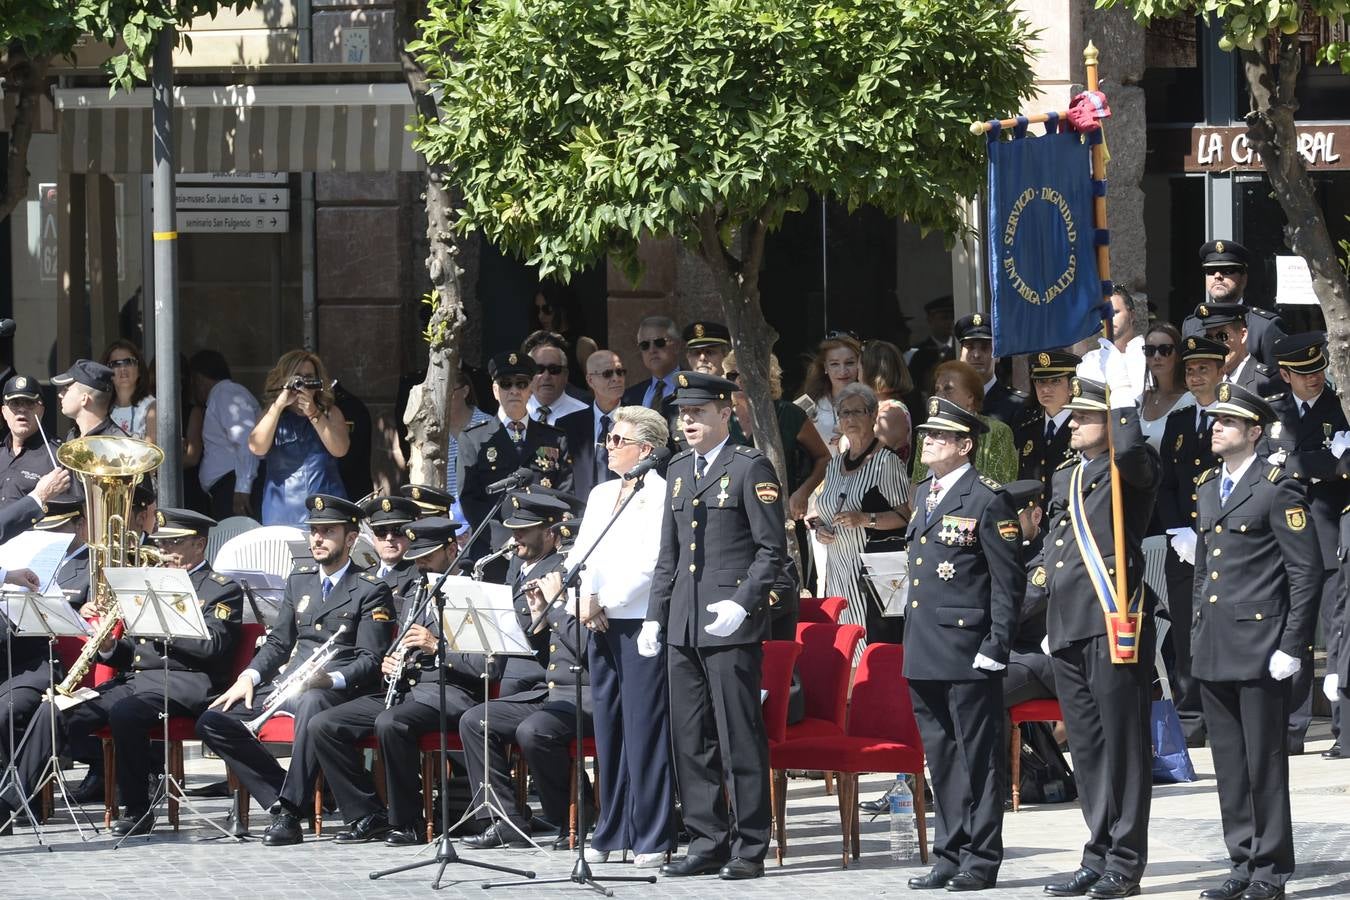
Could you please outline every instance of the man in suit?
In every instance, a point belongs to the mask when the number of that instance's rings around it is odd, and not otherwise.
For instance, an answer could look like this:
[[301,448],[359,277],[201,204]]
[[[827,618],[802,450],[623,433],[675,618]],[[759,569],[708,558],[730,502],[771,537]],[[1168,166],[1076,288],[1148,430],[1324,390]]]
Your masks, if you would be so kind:
[[[1199,252],[1205,275],[1205,299],[1201,305],[1232,303],[1244,305],[1243,322],[1247,331],[1247,345],[1255,359],[1268,366],[1275,366],[1274,343],[1285,335],[1284,324],[1276,313],[1246,302],[1244,297],[1248,279],[1249,252],[1242,244],[1229,240],[1214,240],[1201,245]],[[1202,334],[1206,330],[1200,319],[1205,315],[1198,310],[1185,319],[1182,326],[1183,337]]]
[[1162,474],[1156,509],[1158,524],[1168,533],[1171,550],[1166,554],[1165,571],[1168,586],[1167,613],[1171,625],[1163,649],[1178,715],[1188,746],[1204,746],[1206,733],[1199,692],[1190,670],[1191,589],[1194,572],[1196,502],[1198,478],[1215,464],[1211,443],[1212,417],[1207,412],[1216,401],[1228,348],[1223,344],[1200,335],[1183,338],[1180,349],[1187,388],[1195,398],[1195,404],[1172,412],[1166,420],[1160,446]]
[[[507,760],[507,747],[516,742],[536,783],[544,818],[560,826],[554,849],[567,849],[571,840],[567,829],[571,764],[567,747],[575,740],[575,687],[577,677],[585,684],[586,647],[576,645],[575,617],[570,613],[570,604],[538,587],[540,580],[563,569],[564,558],[557,552],[557,538],[550,527],[561,520],[567,504],[543,494],[511,493],[504,525],[512,530],[521,564],[514,566],[513,584],[525,607],[517,603],[517,621],[535,649],[541,675],[529,684],[517,683],[515,692],[492,701],[489,716],[482,705],[470,707],[458,720],[473,803],[480,801],[484,785],[489,785],[509,818],[488,824],[483,833],[463,840],[464,846],[479,849],[528,846],[529,812],[517,806]],[[583,688],[583,712],[589,732],[589,688]],[[485,719],[487,728],[488,758],[483,755]],[[477,816],[487,822],[490,811],[481,809]]]
[[584,409],[569,415],[558,422],[558,427],[563,430],[574,455],[572,492],[581,498],[586,498],[594,486],[616,477],[609,468],[606,442],[613,423],[612,414],[621,404],[627,372],[619,355],[609,350],[598,350],[586,360],[586,382],[594,396],[593,402]]
[[[1052,896],[1086,895],[1100,900],[1136,895],[1147,858],[1147,834],[1152,785],[1149,722],[1154,650],[1150,608],[1144,592],[1142,541],[1148,530],[1160,479],[1159,457],[1142,435],[1126,358],[1112,345],[1104,365],[1109,385],[1078,377],[1072,383],[1071,447],[1082,459],[1068,461],[1058,470],[1043,563],[1047,576],[1047,641],[1054,660],[1055,682],[1073,754],[1075,780],[1089,834],[1079,869],[1066,881],[1045,886]],[[1125,560],[1116,558],[1110,448],[1122,489]],[[1126,597],[1117,595],[1116,571],[1126,566]]]
[[1265,394],[1276,392],[1282,388],[1274,366],[1265,364],[1250,354],[1248,344],[1249,333],[1245,324],[1246,307],[1237,303],[1214,303],[1197,306],[1197,315],[1207,337],[1224,344],[1229,349],[1224,368],[1225,381],[1236,383],[1254,393]]
[[381,561],[372,573],[388,582],[393,594],[397,608],[401,610],[404,598],[410,596],[415,586],[421,580],[416,563],[407,557],[409,541],[405,533],[406,526],[421,516],[421,507],[413,500],[399,496],[380,496],[370,498],[361,504],[362,513],[374,537],[373,546]]
[[534,361],[536,366],[527,406],[529,418],[547,425],[558,426],[562,418],[586,409],[586,402],[569,394],[569,348],[567,342],[561,335],[546,331],[537,331],[528,337],[520,349]]
[[675,377],[678,372],[681,347],[680,337],[673,320],[664,316],[648,316],[639,323],[636,340],[644,368],[648,371],[649,377],[629,387],[623,394],[623,405],[640,405],[657,410],[670,417],[674,412],[671,408],[677,387]]
[[[287,579],[282,606],[273,628],[247,668],[197,721],[197,736],[226,762],[254,798],[273,815],[262,841],[267,847],[301,843],[300,816],[313,792],[318,766],[308,725],[318,712],[377,689],[380,660],[393,637],[393,597],[387,582],[353,565],[349,555],[359,533],[360,506],[345,499],[315,493],[306,499],[310,551],[316,564],[298,566]],[[331,639],[337,651],[321,672],[313,674],[298,693],[283,701],[281,709],[294,717],[294,737],[290,769],[285,771],[247,725],[284,678],[255,693],[257,687],[273,680],[285,663],[292,674]]]
[[954,319],[954,298],[950,295],[945,295],[929,301],[924,307],[929,336],[907,353],[906,361],[917,389],[925,393],[930,392],[932,372],[939,364],[956,358],[957,349],[953,335]]
[[[1340,514],[1350,500],[1350,481],[1340,476],[1331,446],[1334,436],[1349,429],[1338,394],[1326,385],[1327,360],[1324,333],[1314,332],[1280,337],[1273,348],[1287,392],[1267,398],[1276,418],[1265,429],[1259,453],[1282,465],[1286,474],[1304,486],[1310,513],[1319,539],[1323,569],[1319,606],[1323,634],[1332,635],[1334,628],[1333,615],[1340,583],[1335,576],[1340,565],[1337,552]],[[1311,714],[1313,683],[1312,659],[1304,659],[1302,669],[1293,677],[1288,741],[1290,755],[1301,754]],[[1332,729],[1335,742],[1330,758],[1339,758],[1340,718],[1341,706],[1333,703]]]
[[947,762],[931,770],[936,825],[932,847],[936,861],[930,873],[909,880],[910,889],[984,890],[994,887],[1003,856],[1002,831],[1003,808],[999,756],[1004,752],[1002,682],[1025,580],[1021,552],[1021,532],[1013,502],[1000,484],[978,474],[971,463],[979,435],[987,429],[980,418],[946,399],[929,399],[926,420],[921,426],[921,457],[931,475],[919,485],[906,539],[911,549],[909,607],[906,613],[904,673],[909,684],[926,757]]
[[67,441],[80,437],[104,435],[124,437],[126,433],[109,417],[114,396],[111,369],[100,363],[80,358],[66,372],[51,379],[52,386],[57,387],[61,413],[75,422],[67,436]]
[[[689,450],[672,458],[667,473],[667,504],[647,615],[638,638],[639,653],[654,657],[666,643],[674,758],[686,827],[692,835],[687,854],[661,868],[668,877],[716,874],[727,880],[761,877],[770,831],[768,747],[760,700],[761,643],[769,636],[769,595],[784,567],[786,552],[781,489],[771,464],[759,450],[729,443],[732,395],[738,386],[723,378],[701,373],[679,373],[676,401]],[[726,795],[736,816],[733,828]]]
[[1193,673],[1199,681],[1206,720],[1210,731],[1225,841],[1231,863],[1230,877],[1219,887],[1202,892],[1203,900],[1279,900],[1295,867],[1284,731],[1291,703],[1290,680],[1302,667],[1311,667],[1310,647],[1323,578],[1322,555],[1303,485],[1276,466],[1267,465],[1256,454],[1265,426],[1276,418],[1273,409],[1256,394],[1235,385],[1223,384],[1214,408],[1213,448],[1223,465],[1204,474],[1199,485],[1197,559],[1194,587]]
[[995,369],[997,361],[992,352],[992,338],[991,321],[987,314],[975,313],[963,317],[956,322],[955,335],[960,347],[959,359],[972,367],[984,382],[984,397],[982,407],[983,413],[998,419],[1011,427],[1017,425],[1025,413],[1028,397],[998,380]]
[[1030,375],[1037,399],[1036,405],[1028,404],[1021,420],[1013,426],[1014,441],[1019,453],[1019,479],[1037,479],[1042,485],[1042,508],[1049,503],[1054,472],[1069,454],[1069,432],[1067,426],[1070,411],[1065,407],[1070,399],[1070,380],[1082,359],[1075,354],[1061,351],[1043,351],[1031,356]]

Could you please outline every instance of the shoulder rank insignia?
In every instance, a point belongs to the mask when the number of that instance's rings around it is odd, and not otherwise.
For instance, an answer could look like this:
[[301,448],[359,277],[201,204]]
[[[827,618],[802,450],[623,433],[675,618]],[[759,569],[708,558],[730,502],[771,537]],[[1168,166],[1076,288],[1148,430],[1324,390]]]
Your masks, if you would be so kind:
[[1273,465],[1267,476],[1267,480],[1273,483],[1278,481],[1284,474],[1282,467],[1278,465]]
[[1219,467],[1213,467],[1208,469],[1207,469],[1201,473],[1197,480],[1197,485],[1204,483],[1215,475],[1219,471]]
[[982,474],[979,479],[982,484],[994,491],[999,491],[1003,489],[1003,485],[989,477]]
[[1056,467],[1056,471],[1067,468],[1078,463],[1080,460],[1076,454],[1067,458]]
[[464,431],[472,431],[486,426],[495,421],[500,421],[494,418],[490,418],[488,419],[484,419],[465,428]]
[[756,495],[761,502],[765,504],[771,504],[777,501],[780,493],[780,489],[779,485],[773,482],[760,482],[755,485],[755,491]]
[[215,617],[220,620],[228,620],[231,614],[229,608],[222,604],[216,604],[214,613]]
[[363,572],[362,577],[367,581],[371,583],[381,583],[382,580],[368,572]]
[[222,575],[218,573],[213,573],[211,577],[218,583],[224,585],[229,583],[229,579]]
[[1306,527],[1307,519],[1307,514],[1306,510],[1300,507],[1290,508],[1285,510],[1285,516],[1286,522],[1291,531],[1300,532]]

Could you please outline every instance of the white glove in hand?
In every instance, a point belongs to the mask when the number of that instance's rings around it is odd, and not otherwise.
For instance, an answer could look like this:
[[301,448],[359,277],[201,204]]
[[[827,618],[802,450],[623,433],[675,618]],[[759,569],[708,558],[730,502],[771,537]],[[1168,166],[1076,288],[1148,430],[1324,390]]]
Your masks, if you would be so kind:
[[1298,673],[1302,665],[1301,660],[1287,654],[1280,650],[1275,650],[1268,664],[1268,671],[1272,678],[1278,681],[1287,679]]
[[977,653],[972,663],[972,668],[983,671],[996,672],[1006,669],[1006,665],[995,661],[987,657],[980,653]]
[[640,655],[646,658],[656,657],[659,653],[661,648],[660,634],[662,625],[653,621],[644,621],[637,638],[637,648]]
[[1109,341],[1104,338],[1099,338],[1102,378],[1110,390],[1110,406],[1113,410],[1133,407],[1138,399],[1139,389],[1134,385],[1126,357]]
[[1341,699],[1339,695],[1339,676],[1335,673],[1330,673],[1325,676],[1322,687],[1324,695],[1330,702],[1336,702]]
[[1171,535],[1170,544],[1177,555],[1183,562],[1194,565],[1197,537],[1195,530],[1189,527],[1179,528],[1167,529],[1167,533]]
[[1040,650],[1046,655],[1050,655],[1050,645],[1048,635],[1045,635],[1040,643]]
[[1271,465],[1279,466],[1283,466],[1287,459],[1288,451],[1281,449],[1269,454],[1266,458]]
[[1339,459],[1350,446],[1350,431],[1343,431],[1335,434],[1332,438],[1329,448],[1335,457]]
[[748,614],[743,607],[731,600],[722,600],[708,605],[707,610],[715,616],[714,621],[705,627],[705,632],[716,637],[727,637],[734,633],[746,619]]

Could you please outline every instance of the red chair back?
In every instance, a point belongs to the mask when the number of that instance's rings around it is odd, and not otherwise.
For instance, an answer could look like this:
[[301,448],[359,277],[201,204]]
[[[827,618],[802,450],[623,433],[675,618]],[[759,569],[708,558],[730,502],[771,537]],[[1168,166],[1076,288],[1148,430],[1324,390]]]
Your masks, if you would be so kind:
[[236,679],[249,665],[257,651],[256,645],[258,638],[264,635],[266,630],[265,626],[260,623],[243,623],[239,639],[234,649],[234,655],[231,670],[231,679]]
[[842,733],[845,726],[847,700],[853,659],[857,645],[864,637],[864,629],[859,625],[805,622],[798,624],[797,641],[802,647],[798,667],[802,687],[806,717],[833,722]]
[[834,596],[825,598],[805,597],[799,599],[798,623],[827,623],[838,624],[843,611],[847,608],[846,598]]
[[769,693],[763,704],[763,717],[767,737],[770,743],[782,742],[785,737],[793,667],[802,649],[795,641],[764,641],[761,676],[761,688]]
[[922,746],[907,681],[903,675],[903,645],[874,643],[864,649],[853,686],[847,733],[851,737],[881,738],[915,747]]

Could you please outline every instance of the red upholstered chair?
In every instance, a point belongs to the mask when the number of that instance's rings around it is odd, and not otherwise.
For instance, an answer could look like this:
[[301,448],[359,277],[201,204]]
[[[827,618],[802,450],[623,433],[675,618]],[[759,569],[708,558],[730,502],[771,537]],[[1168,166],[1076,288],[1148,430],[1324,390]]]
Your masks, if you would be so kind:
[[1055,722],[1063,720],[1063,712],[1057,699],[1035,699],[1016,704],[1009,709],[1011,723],[1010,736],[1012,799],[1012,808],[1015,813],[1020,809],[1021,733],[1021,725],[1026,722]]
[[864,628],[858,625],[802,622],[797,625],[797,642],[802,648],[797,664],[804,699],[805,719],[787,727],[786,739],[791,740],[814,736],[842,735],[845,729],[848,693],[856,647],[865,635]]
[[[766,734],[770,748],[786,739],[787,719],[793,670],[802,648],[794,641],[764,641],[761,673],[761,689],[768,692],[762,706]],[[776,792],[779,788],[776,780],[771,777],[770,788],[771,811],[777,816],[778,808]]]
[[[82,653],[88,639],[81,637],[64,636],[56,638],[56,657],[60,662],[63,670],[68,672]],[[78,685],[79,688],[91,688],[116,676],[116,670],[111,667],[95,662]],[[43,819],[48,818],[54,806],[53,784],[49,781],[43,789],[41,800]],[[120,623],[114,627],[113,637],[121,637],[124,628]],[[85,619],[92,626],[96,627],[98,622],[97,618]],[[110,779],[105,781],[105,785],[111,783]]]
[[827,623],[838,624],[840,617],[847,606],[847,599],[836,596],[824,598],[804,597],[799,600],[798,623]]
[[[859,855],[858,775],[865,772],[911,773],[915,776],[914,805],[922,862],[927,863],[928,857],[924,796],[924,754],[906,680],[903,675],[903,646],[888,644],[871,644],[865,649],[854,682],[847,731],[845,735],[812,737],[787,741],[771,749],[776,767],[833,770],[839,777],[838,799],[843,840],[842,865],[847,868],[850,851],[855,860]],[[780,866],[786,851],[786,828],[782,805],[776,812],[777,855]]]

